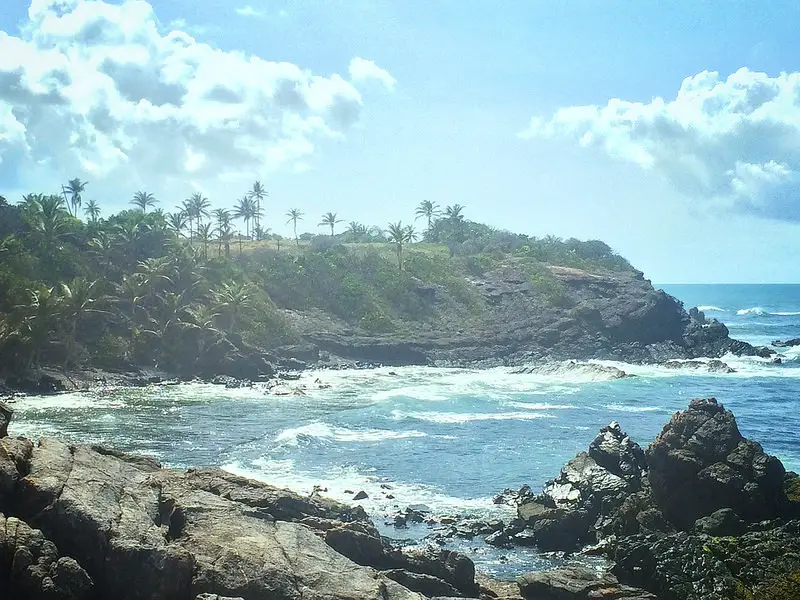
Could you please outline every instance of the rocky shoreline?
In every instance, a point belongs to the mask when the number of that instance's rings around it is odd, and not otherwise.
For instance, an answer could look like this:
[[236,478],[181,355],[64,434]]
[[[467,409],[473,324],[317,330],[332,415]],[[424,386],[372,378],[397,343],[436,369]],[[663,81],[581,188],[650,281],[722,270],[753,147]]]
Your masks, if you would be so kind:
[[276,379],[282,373],[313,369],[416,365],[475,368],[503,366],[523,368],[530,365],[543,365],[571,360],[610,360],[640,364],[667,364],[680,369],[685,361],[721,358],[726,355],[756,356],[780,362],[775,350],[732,339],[726,326],[693,308],[687,312],[677,299],[655,288],[638,273],[592,274],[576,269],[551,268],[564,291],[563,306],[544,305],[519,275],[512,272],[481,282],[472,282],[484,297],[488,309],[482,320],[454,329],[428,328],[417,322],[409,331],[400,330],[377,336],[309,314],[291,314],[297,325],[300,343],[266,350],[244,343],[240,338],[214,348],[215,355],[204,356],[187,372],[172,373],[159,370],[156,365],[128,365],[112,371],[90,367],[65,373],[54,367],[32,372],[0,375],[0,397],[17,392],[39,394],[86,389],[99,386],[139,385],[178,380],[261,382]]
[[[676,414],[645,451],[615,423],[603,428],[593,442],[537,494],[527,487],[502,494],[495,501],[513,503],[517,516],[509,522],[449,521],[449,531],[439,536],[483,536],[487,543],[503,547],[534,546],[539,550],[605,557],[610,568],[600,571],[580,565],[524,574],[512,582],[494,581],[477,573],[468,557],[434,543],[422,548],[395,548],[380,534],[363,510],[313,495],[303,496],[215,469],[167,470],[153,460],[95,446],[69,445],[54,439],[31,440],[6,436],[12,409],[0,405],[0,597],[12,599],[91,600],[110,597],[138,599],[289,598],[293,600],[471,597],[475,598],[681,600],[785,600],[800,596],[800,478],[739,433],[735,417],[714,399],[693,400],[687,410]],[[405,520],[422,517],[406,510]]]

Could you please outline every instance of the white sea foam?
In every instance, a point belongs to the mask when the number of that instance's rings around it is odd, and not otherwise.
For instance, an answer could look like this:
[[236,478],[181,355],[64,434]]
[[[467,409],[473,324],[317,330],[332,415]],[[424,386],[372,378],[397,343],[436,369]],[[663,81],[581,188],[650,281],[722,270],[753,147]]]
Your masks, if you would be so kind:
[[115,409],[123,408],[125,404],[120,396],[83,392],[78,392],[46,396],[34,396],[20,397],[13,402],[13,407],[16,412],[22,413],[31,411],[68,410],[78,410],[94,408]]
[[354,430],[342,427],[335,427],[322,422],[315,422],[300,427],[285,429],[277,435],[276,441],[285,444],[296,445],[300,439],[304,437],[309,438],[326,439],[341,443],[377,442],[410,438],[424,437],[428,434],[416,430],[400,431],[373,429]]
[[392,417],[397,420],[416,420],[444,424],[462,424],[477,421],[532,420],[546,418],[553,418],[553,415],[543,413],[525,412],[478,413],[465,413],[429,412],[424,411],[412,412],[407,412],[395,410],[392,413]]
[[535,411],[546,410],[565,410],[578,408],[578,406],[570,404],[561,404],[539,403],[513,402],[507,402],[505,405],[512,407]]
[[737,315],[741,316],[752,315],[763,315],[768,314],[763,308],[759,307],[753,307],[749,308],[737,310]]
[[773,311],[775,312],[768,311],[761,307],[753,307],[751,308],[741,309],[737,311],[737,315],[742,316],[754,315],[759,316],[800,316],[800,311]]
[[697,309],[702,312],[726,312],[725,309],[714,305],[701,305],[703,306],[698,306]]
[[617,403],[605,405],[605,408],[611,411],[636,413],[655,412],[670,412],[669,410],[662,407],[652,406],[628,405]]
[[[321,475],[298,470],[293,460],[276,460],[261,458],[246,465],[236,462],[225,464],[222,468],[233,473],[289,489],[302,494],[309,494],[316,488],[322,488],[321,495],[344,502],[361,505],[372,514],[389,514],[412,504],[423,504],[428,506],[434,514],[465,512],[505,517],[509,508],[495,505],[490,497],[470,498],[461,498],[448,495],[432,487],[417,483],[399,482],[351,467],[336,467]],[[354,503],[353,494],[363,490],[369,497]]]

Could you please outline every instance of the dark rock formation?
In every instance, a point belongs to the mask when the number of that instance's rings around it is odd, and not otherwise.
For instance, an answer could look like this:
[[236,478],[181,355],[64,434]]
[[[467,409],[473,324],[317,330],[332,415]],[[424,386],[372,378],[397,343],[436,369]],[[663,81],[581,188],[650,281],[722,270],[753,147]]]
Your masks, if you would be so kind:
[[[590,273],[577,269],[551,266],[549,270],[559,294],[557,302],[531,285],[529,275],[510,267],[471,278],[469,284],[482,296],[486,306],[485,314],[465,327],[461,320],[454,325],[422,330],[416,335],[400,334],[371,335],[344,324],[332,325],[329,319],[309,314],[296,322],[303,338],[329,354],[351,360],[397,365],[414,364],[458,365],[526,365],[530,363],[576,359],[612,359],[633,362],[662,362],[666,360],[722,356],[728,353],[753,355],[756,350],[749,344],[731,339],[725,325],[695,310],[687,313],[679,301],[661,290],[657,290],[637,272]],[[431,302],[447,302],[437,295]]]
[[517,582],[524,598],[534,600],[658,600],[655,596],[643,590],[620,584],[616,577],[609,573],[599,574],[595,571],[581,567],[567,567],[561,569],[528,573],[518,578]]
[[13,517],[6,517],[0,512],[0,597],[6,600],[44,598],[51,600],[88,600],[93,597],[93,581],[73,558],[61,556],[56,546],[38,530],[32,529],[25,523]]
[[779,340],[775,340],[772,342],[772,346],[777,347],[792,347],[800,345],[800,338],[793,338],[783,341]]
[[784,468],[778,459],[764,453],[760,444],[743,438],[737,427],[734,415],[713,399],[692,400],[688,410],[675,415],[647,450],[649,480],[655,502],[669,520],[681,529],[690,528],[698,518],[709,515],[719,509],[730,508],[745,521],[752,522],[778,517],[787,511],[787,500],[783,490]]
[[[623,584],[644,589],[664,600],[787,600],[800,597],[800,519],[800,486],[800,476],[786,472],[778,459],[765,454],[758,443],[742,438],[733,415],[714,399],[693,400],[686,411],[676,413],[646,452],[624,435],[616,423],[602,429],[589,448],[567,464],[557,478],[547,483],[541,495],[520,505],[518,511],[526,529],[506,530],[512,543],[532,542],[544,548],[572,549],[598,542],[588,550],[605,554],[615,561],[614,572]],[[604,586],[587,575],[585,587],[576,573],[564,569],[545,574],[529,574],[519,582],[524,595],[537,598],[630,597],[617,595],[605,596],[591,586]]]
[[[518,515],[532,533],[532,539],[540,548],[550,550],[573,550],[582,545],[598,541],[599,533],[611,526],[616,513],[626,500],[642,490],[643,476],[646,470],[645,455],[641,448],[625,434],[616,422],[603,428],[591,444],[588,452],[579,454],[564,467],[559,476],[545,485],[542,493],[533,500],[519,505]],[[510,536],[512,540],[519,540],[521,532]]]

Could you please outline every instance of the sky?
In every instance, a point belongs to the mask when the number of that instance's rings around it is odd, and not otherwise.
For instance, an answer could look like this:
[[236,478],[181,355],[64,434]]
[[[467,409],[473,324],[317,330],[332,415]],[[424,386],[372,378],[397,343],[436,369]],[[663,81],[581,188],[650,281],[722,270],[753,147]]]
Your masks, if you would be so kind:
[[264,223],[280,234],[291,235],[285,212],[296,207],[306,214],[298,229],[317,232],[321,214],[332,210],[343,220],[375,225],[414,220],[414,208],[421,200],[464,205],[467,218],[528,235],[602,239],[657,283],[800,282],[800,39],[796,34],[800,3],[780,0],[715,2],[700,0],[648,3],[625,0],[498,1],[446,0],[294,0],[0,0],[0,193],[13,200],[30,191],[53,192],[73,176],[89,182],[84,198],[97,200],[106,213],[125,208],[136,190],[151,191],[168,211],[197,190],[218,206],[231,206],[259,179],[270,192]]

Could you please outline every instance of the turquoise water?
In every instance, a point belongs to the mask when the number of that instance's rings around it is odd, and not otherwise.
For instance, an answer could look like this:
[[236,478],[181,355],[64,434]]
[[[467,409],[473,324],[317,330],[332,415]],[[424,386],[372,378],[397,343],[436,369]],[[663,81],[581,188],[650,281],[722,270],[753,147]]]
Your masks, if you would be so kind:
[[[219,465],[232,471],[307,493],[318,484],[336,499],[349,500],[354,492],[366,490],[370,497],[362,503],[381,525],[396,509],[423,502],[435,512],[508,516],[491,502],[492,494],[527,483],[537,488],[578,451],[585,449],[600,427],[615,419],[644,446],[656,435],[672,413],[685,407],[692,397],[715,396],[736,412],[741,430],[782,459],[789,468],[800,469],[800,413],[796,408],[800,392],[800,349],[782,349],[785,364],[776,367],[761,359],[729,357],[725,359],[738,373],[725,375],[612,363],[636,377],[609,381],[587,369],[563,369],[540,374],[514,374],[509,368],[479,371],[420,367],[309,373],[277,390],[285,394],[302,387],[305,395],[279,395],[263,387],[229,390],[217,386],[189,384],[28,399],[18,402],[14,432],[29,435],[55,434],[78,441],[106,443],[125,450],[151,454],[172,466]],[[777,338],[800,337],[800,286],[665,286],[688,306],[706,306],[706,315],[726,322],[734,336],[760,345]],[[525,553],[504,563],[498,554],[472,542],[466,546],[484,569],[507,576],[530,567],[537,559]],[[383,532],[394,537],[417,537],[428,530],[397,531],[387,526]]]

